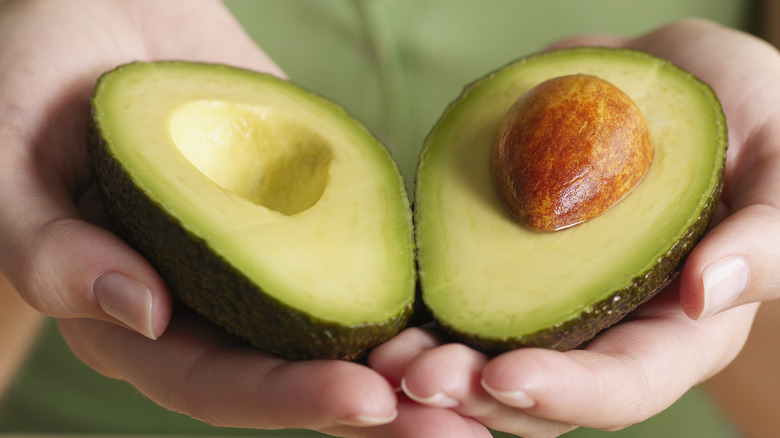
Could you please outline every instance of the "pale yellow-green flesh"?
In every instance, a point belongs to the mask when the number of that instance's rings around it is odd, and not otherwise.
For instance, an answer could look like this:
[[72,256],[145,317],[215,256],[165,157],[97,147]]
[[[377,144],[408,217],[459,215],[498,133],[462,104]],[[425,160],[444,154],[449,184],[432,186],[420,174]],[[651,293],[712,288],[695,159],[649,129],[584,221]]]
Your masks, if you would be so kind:
[[400,176],[386,150],[341,109],[277,79],[247,74],[237,70],[194,67],[195,71],[177,68],[145,75],[155,65],[137,65],[100,90],[97,120],[110,150],[146,194],[176,218],[193,235],[205,240],[213,251],[231,263],[268,294],[292,307],[319,318],[346,324],[377,323],[395,315],[412,300],[414,279],[409,206]]
[[[453,104],[427,140],[418,171],[416,210],[420,270],[425,302],[439,320],[462,332],[493,338],[514,337],[551,327],[573,318],[593,304],[626,287],[634,277],[651,269],[698,217],[703,206],[718,181],[717,174],[725,152],[719,105],[715,105],[705,87],[679,71],[644,57],[627,57],[594,53],[582,54],[560,53],[511,66],[471,87],[459,101]],[[516,99],[533,86],[549,78],[574,73],[589,73],[610,81],[634,99],[646,117],[655,147],[655,158],[642,183],[625,200],[592,221],[558,232],[542,234],[529,231],[509,216],[494,193],[489,171],[491,149],[498,122]]]

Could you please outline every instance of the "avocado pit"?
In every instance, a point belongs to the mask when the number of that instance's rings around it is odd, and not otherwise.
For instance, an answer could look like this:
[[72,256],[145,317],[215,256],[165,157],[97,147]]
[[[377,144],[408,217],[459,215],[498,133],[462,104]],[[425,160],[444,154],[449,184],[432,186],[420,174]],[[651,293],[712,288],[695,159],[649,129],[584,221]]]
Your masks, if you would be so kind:
[[641,111],[631,98],[611,83],[592,75],[576,74],[557,77],[544,81],[521,96],[508,112],[500,125],[492,156],[492,175],[496,192],[509,213],[531,230],[545,232],[561,230],[590,220],[600,215],[626,197],[642,180],[652,162],[654,151],[646,121]]

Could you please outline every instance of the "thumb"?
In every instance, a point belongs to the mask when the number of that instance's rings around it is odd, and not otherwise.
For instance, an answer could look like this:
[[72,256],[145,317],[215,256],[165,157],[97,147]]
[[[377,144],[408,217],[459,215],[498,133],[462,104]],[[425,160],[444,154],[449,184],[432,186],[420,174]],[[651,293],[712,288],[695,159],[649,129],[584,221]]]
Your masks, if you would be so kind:
[[780,242],[773,238],[780,227],[780,209],[764,204],[758,204],[742,208],[726,218],[708,233],[691,252],[682,270],[680,280],[680,297],[682,308],[691,319],[703,319],[730,308],[744,304],[780,298],[780,272],[776,266],[776,260],[780,259]]
[[[45,314],[60,318],[90,318],[113,322],[154,339],[163,333],[169,321],[172,308],[171,298],[163,281],[149,263],[116,235],[101,227],[81,219],[82,213],[76,206],[71,195],[56,178],[45,178],[45,172],[21,165],[14,173],[2,171],[0,182],[0,204],[14,206],[0,213],[0,267],[22,297],[35,309]],[[94,209],[98,204],[95,196],[91,200],[81,199]]]

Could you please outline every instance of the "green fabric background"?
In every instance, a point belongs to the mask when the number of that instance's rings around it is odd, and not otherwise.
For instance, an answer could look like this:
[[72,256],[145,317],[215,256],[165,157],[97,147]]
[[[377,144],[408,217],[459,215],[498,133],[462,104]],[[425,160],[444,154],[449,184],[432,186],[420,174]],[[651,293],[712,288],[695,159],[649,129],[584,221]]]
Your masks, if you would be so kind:
[[[640,34],[672,20],[690,16],[706,17],[734,27],[749,29],[752,14],[748,3],[735,0],[522,0],[225,0],[252,37],[272,56],[294,81],[341,104],[387,144],[399,162],[410,188],[417,155],[425,136],[449,102],[456,97],[464,85],[514,59],[533,52],[558,39],[583,33],[609,33],[627,36]],[[49,322],[27,363],[0,405],[0,433],[122,434],[187,435],[320,436],[300,431],[259,432],[213,428],[156,406],[125,382],[111,380],[98,375],[75,359],[57,333],[55,325]],[[668,410],[646,422],[615,433],[579,429],[565,436],[569,438],[598,437],[736,437],[723,416],[700,389],[694,389]]]

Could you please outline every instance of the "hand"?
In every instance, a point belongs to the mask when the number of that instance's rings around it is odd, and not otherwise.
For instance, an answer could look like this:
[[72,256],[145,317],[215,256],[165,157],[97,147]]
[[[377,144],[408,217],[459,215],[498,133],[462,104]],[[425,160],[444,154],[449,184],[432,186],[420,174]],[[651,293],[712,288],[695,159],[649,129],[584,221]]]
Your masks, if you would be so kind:
[[599,35],[560,42],[558,46],[605,45],[640,49],[674,61],[711,85],[721,99],[729,124],[729,146],[723,198],[713,227],[689,256],[677,281],[653,300],[632,313],[626,321],[603,332],[585,348],[564,353],[538,349],[524,349],[489,358],[460,344],[444,344],[432,332],[411,328],[373,352],[369,364],[420,403],[475,419],[489,427],[530,437],[557,436],[578,426],[614,430],[642,421],[668,407],[693,386],[714,375],[732,361],[744,343],[757,308],[756,302],[780,297],[780,273],[774,267],[780,258],[780,195],[780,113],[776,103],[780,97],[780,57],[772,47],[752,37],[702,21],[678,22],[638,39],[624,40]]
[[0,3],[0,206],[0,268],[21,296],[38,311],[59,318],[60,329],[76,355],[106,376],[127,380],[157,403],[216,425],[267,428],[294,427],[336,431],[340,434],[358,436],[363,430],[351,427],[391,422],[396,413],[396,393],[384,378],[363,365],[336,361],[290,363],[253,350],[243,350],[195,317],[179,314],[171,320],[172,302],[164,284],[148,262],[107,229],[95,192],[85,145],[91,91],[99,74],[123,63],[136,60],[179,59],[226,63],[282,75],[281,70],[248,38],[220,2],[213,0],[70,0],[66,2],[8,0]]
[[[6,1],[0,6],[0,142],[0,201],[5,208],[0,218],[0,267],[26,301],[39,311],[55,317],[86,317],[121,323],[153,339],[164,331],[170,312],[170,298],[161,280],[141,256],[128,248],[117,236],[94,224],[103,223],[102,212],[95,194],[85,143],[91,91],[99,74],[117,65],[134,60],[173,58],[227,62],[281,74],[280,70],[254,46],[216,1],[201,1],[199,6],[172,2],[80,1],[70,6],[42,1]],[[184,21],[179,11],[183,8],[191,9]],[[170,38],[184,33],[187,38]]]

